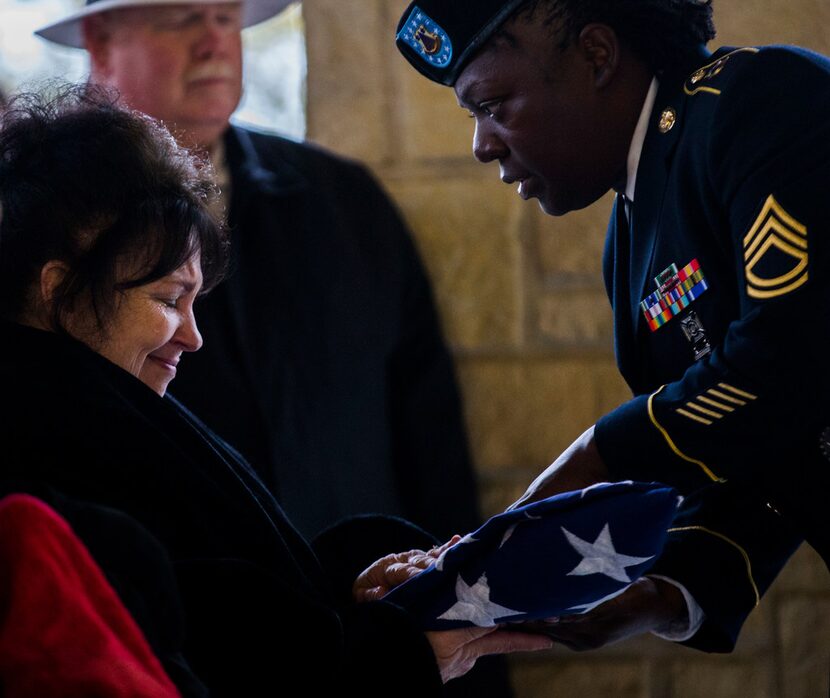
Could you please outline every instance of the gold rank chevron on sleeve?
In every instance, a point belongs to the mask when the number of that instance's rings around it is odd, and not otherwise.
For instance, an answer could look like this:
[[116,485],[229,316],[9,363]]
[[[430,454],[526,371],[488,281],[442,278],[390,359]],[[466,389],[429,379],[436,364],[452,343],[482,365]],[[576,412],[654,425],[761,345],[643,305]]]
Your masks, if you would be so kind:
[[743,240],[747,296],[756,299],[767,299],[784,295],[798,288],[808,280],[808,232],[806,227],[785,211],[771,194],[766,200],[760,214]]

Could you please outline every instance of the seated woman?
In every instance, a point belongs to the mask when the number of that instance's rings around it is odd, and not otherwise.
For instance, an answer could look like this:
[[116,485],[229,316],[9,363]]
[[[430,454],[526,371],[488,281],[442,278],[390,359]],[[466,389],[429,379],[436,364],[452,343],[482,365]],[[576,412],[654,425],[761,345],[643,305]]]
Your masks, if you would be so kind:
[[[188,664],[214,696],[282,695],[284,684],[300,681],[310,695],[359,691],[364,695],[440,695],[442,681],[462,674],[484,653],[549,647],[546,638],[486,628],[423,634],[403,609],[384,601],[353,605],[331,581],[348,579],[385,551],[432,545],[418,532],[401,525],[409,540],[388,535],[385,550],[362,536],[329,536],[326,549],[350,568],[326,570],[242,457],[165,392],[179,362],[202,344],[193,313],[198,296],[217,283],[224,268],[225,238],[205,205],[210,188],[207,176],[158,123],[116,107],[103,95],[76,88],[47,103],[32,96],[13,100],[0,125],[0,386],[3,490],[35,492],[68,518],[133,614],[164,665],[184,694],[199,692],[185,675]],[[168,556],[181,609],[160,610],[172,597],[162,588],[155,597],[146,559],[129,552],[142,546],[119,547],[119,527],[107,525],[106,514],[94,525],[79,526],[62,502],[87,503],[133,520]],[[341,554],[346,539],[363,546],[351,556]]]

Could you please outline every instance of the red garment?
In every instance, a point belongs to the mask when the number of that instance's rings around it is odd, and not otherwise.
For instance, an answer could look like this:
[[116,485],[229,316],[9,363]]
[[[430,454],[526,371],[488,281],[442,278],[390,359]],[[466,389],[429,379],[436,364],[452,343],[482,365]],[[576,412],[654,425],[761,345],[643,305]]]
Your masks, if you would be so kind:
[[181,696],[148,645],[141,631],[86,549],[63,518],[43,502],[29,495],[15,494],[0,499],[0,678],[5,698],[173,698]]

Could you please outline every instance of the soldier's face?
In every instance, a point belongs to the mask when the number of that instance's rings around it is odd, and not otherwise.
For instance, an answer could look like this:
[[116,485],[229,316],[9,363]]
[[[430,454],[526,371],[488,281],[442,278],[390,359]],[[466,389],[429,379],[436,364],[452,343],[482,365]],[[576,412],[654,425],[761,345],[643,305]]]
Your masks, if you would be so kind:
[[602,56],[587,50],[583,42],[576,41],[563,50],[558,47],[558,40],[540,18],[519,18],[511,21],[462,72],[455,86],[459,104],[469,110],[475,121],[473,144],[474,156],[481,162],[499,161],[502,181],[517,185],[519,195],[524,199],[536,198],[546,214],[560,215],[593,203],[625,176],[626,147],[610,127],[615,114],[608,113],[601,83]]

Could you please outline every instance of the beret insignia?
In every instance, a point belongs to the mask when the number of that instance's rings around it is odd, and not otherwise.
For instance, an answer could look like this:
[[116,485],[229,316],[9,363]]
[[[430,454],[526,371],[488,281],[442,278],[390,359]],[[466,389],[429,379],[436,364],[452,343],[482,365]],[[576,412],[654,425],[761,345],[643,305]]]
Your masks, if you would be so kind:
[[413,48],[423,61],[436,68],[444,68],[450,64],[453,53],[453,47],[448,33],[418,7],[415,6],[406,22],[402,26],[396,38]]

